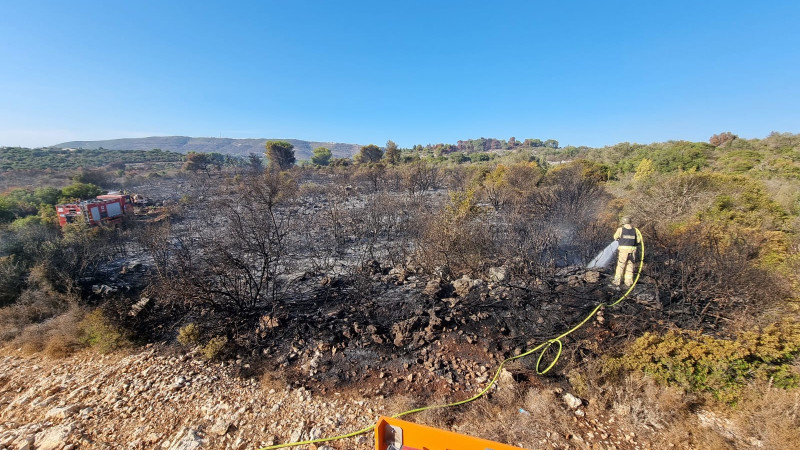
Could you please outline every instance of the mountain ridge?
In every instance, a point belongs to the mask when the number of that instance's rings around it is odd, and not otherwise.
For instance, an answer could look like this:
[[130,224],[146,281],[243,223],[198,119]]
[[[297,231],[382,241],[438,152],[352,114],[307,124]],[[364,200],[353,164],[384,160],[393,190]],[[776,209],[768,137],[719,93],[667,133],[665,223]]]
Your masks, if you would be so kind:
[[358,153],[361,145],[355,144],[299,140],[295,139],[251,138],[246,139],[203,137],[175,136],[153,136],[140,138],[125,138],[105,140],[85,141],[70,141],[51,146],[61,148],[105,149],[114,150],[149,150],[157,148],[162,150],[186,153],[193,151],[209,153],[214,152],[231,155],[245,156],[251,153],[264,153],[266,142],[272,140],[283,140],[291,143],[294,147],[297,159],[307,159],[311,157],[313,148],[320,147],[326,147],[330,149],[334,157],[350,157]]

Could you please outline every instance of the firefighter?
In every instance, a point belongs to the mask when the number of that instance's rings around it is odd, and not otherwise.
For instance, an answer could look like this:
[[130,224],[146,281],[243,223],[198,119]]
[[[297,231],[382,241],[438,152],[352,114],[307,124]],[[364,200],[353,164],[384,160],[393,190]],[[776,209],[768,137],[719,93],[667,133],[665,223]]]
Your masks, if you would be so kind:
[[630,218],[624,216],[621,220],[621,225],[614,234],[614,239],[619,242],[618,253],[618,259],[615,274],[613,281],[613,285],[618,287],[622,280],[624,272],[624,283],[627,287],[633,284],[634,267],[636,259],[636,253],[637,245],[639,245],[638,230],[631,225]]

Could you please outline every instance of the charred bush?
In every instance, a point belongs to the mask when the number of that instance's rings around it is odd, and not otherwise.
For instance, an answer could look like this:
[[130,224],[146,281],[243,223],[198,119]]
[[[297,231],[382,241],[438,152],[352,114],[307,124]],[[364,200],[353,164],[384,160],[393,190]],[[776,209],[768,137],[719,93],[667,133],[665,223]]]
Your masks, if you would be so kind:
[[353,222],[357,225],[353,230],[360,248],[356,248],[361,265],[368,260],[382,260],[387,259],[393,264],[398,264],[404,262],[409,250],[410,239],[412,231],[409,226],[416,205],[404,199],[387,194],[372,196],[366,200],[363,209],[352,210]]
[[449,202],[427,219],[417,246],[417,261],[428,272],[433,274],[438,267],[446,267],[454,273],[480,273],[483,267],[490,259],[492,248],[490,224],[486,212],[477,205],[474,192],[451,192]]
[[0,309],[0,327],[2,331],[0,335],[0,341],[5,342],[15,338],[23,332],[28,326],[41,323],[67,311],[71,303],[67,297],[47,289],[28,289],[23,291],[16,303]]
[[580,221],[595,217],[597,211],[603,207],[605,203],[598,200],[610,198],[604,191],[600,183],[608,178],[604,167],[587,161],[580,160],[553,169],[548,172],[540,184],[541,189],[537,189],[526,202],[529,206],[530,212],[538,216],[546,216],[561,220]]
[[776,277],[758,266],[759,245],[753,237],[739,234],[730,234],[707,224],[698,224],[689,229],[671,232],[654,231],[645,237],[648,243],[648,262],[645,273],[653,282],[657,299],[664,307],[672,322],[686,329],[717,329],[720,321],[730,321],[734,316],[745,315],[765,307],[775,300],[785,296]]
[[4,306],[15,301],[24,287],[24,269],[21,264],[16,261],[13,255],[11,256],[0,257],[0,306]]
[[[58,226],[51,223],[31,223],[5,236],[0,247],[0,254],[8,255],[0,266],[0,271],[7,275],[0,282],[10,283],[7,289],[3,289],[7,302],[13,302],[13,292],[19,293],[23,285],[19,284],[19,279],[26,277],[35,266],[38,274],[45,278],[51,288],[64,293],[74,293],[85,297],[95,278],[99,275],[101,266],[117,256],[124,255],[126,250],[126,240],[123,236],[124,230],[110,229],[100,227],[92,228],[84,223],[73,223],[59,230]],[[14,271],[17,276],[11,276]]]
[[[216,192],[202,216],[170,234],[170,250],[159,250],[169,267],[166,277],[161,278],[169,298],[189,306],[200,304],[222,311],[241,311],[259,308],[278,300],[282,283],[278,276],[287,269],[288,235],[295,211],[292,204],[292,196],[295,190],[294,182],[287,174],[272,171],[261,176],[244,179],[241,183],[224,185]],[[150,244],[151,248],[161,249],[158,245]]]
[[406,165],[401,168],[401,183],[405,191],[411,196],[416,196],[428,190],[437,188],[441,185],[442,179],[440,169],[431,163],[423,160],[418,160]]
[[91,228],[84,223],[68,224],[63,231],[63,238],[53,242],[46,249],[46,258],[44,262],[48,278],[57,289],[85,296],[98,277],[103,277],[102,269],[104,264],[117,257],[124,255],[125,247],[121,241],[120,230],[99,227]]
[[[579,162],[570,164],[549,172],[543,178],[541,168],[534,162],[495,169],[496,174],[487,176],[488,183],[494,186],[498,206],[505,205],[503,212],[504,222],[501,228],[502,248],[508,256],[526,258],[526,261],[567,265],[581,264],[587,261],[610,240],[610,226],[603,217],[610,197],[601,184],[603,173],[601,168],[588,163]],[[539,259],[530,255],[540,254]]]
[[382,163],[360,164],[353,177],[353,181],[359,185],[364,192],[372,193],[376,193],[384,190],[386,183],[387,167]]
[[119,184],[114,179],[113,172],[109,169],[101,169],[103,168],[93,169],[83,168],[72,178],[75,182],[92,184],[98,186],[108,189],[118,188]]

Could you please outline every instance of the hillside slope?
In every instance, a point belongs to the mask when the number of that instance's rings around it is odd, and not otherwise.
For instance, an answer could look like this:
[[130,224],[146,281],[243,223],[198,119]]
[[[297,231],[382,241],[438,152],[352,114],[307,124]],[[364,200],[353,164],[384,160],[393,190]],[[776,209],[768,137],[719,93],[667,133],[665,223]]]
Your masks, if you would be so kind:
[[[77,354],[65,359],[51,359],[10,350],[0,350],[0,448],[21,449],[129,448],[134,449],[162,448],[171,450],[208,449],[252,449],[270,445],[331,436],[359,429],[374,423],[380,415],[392,415],[407,406],[408,398],[361,395],[352,390],[324,395],[301,388],[293,388],[275,380],[268,384],[236,375],[244,367],[241,362],[210,363],[193,354],[176,354],[160,346],[151,346],[130,353],[99,356],[89,353]],[[506,407],[518,423],[509,422],[509,429],[541,429],[529,435],[541,438],[511,443],[528,448],[605,448],[624,450],[652,448],[649,441],[636,442],[635,435],[623,428],[613,414],[597,414],[578,406],[567,407],[553,391],[538,391],[536,404],[545,405],[563,421],[557,430],[552,428],[554,422],[533,412]],[[372,448],[373,436],[371,432],[357,437],[303,448],[365,450]],[[487,432],[473,423],[448,426],[453,430],[475,435]],[[425,423],[434,416],[417,416],[407,420]],[[504,378],[512,392],[518,388],[510,375]],[[485,413],[488,403],[476,408]]]
[[[193,152],[215,152],[233,155],[247,155],[251,153],[264,153],[266,141],[278,139],[243,139],[176,136],[155,136],[157,137],[132,138],[91,141],[74,141],[57,144],[53,147],[66,148],[73,148],[96,149],[101,148],[113,150],[145,150],[158,149],[183,153]],[[350,157],[358,152],[360,145],[353,144],[309,141],[293,139],[281,139],[289,142],[294,146],[297,159],[309,159],[315,147],[326,147],[330,149],[335,157]]]

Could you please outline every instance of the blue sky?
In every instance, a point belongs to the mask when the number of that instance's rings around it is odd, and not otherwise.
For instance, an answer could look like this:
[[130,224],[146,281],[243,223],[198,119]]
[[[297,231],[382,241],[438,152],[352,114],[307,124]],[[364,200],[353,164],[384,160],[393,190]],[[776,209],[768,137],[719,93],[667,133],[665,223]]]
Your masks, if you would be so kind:
[[626,141],[643,143],[673,139],[704,140],[716,132],[731,131],[743,137],[764,137],[771,131],[800,132],[800,2],[706,1],[649,2],[429,1],[264,1],[242,2],[120,1],[0,1],[0,145],[44,146],[66,141],[166,135],[285,138],[383,145],[390,138],[403,147],[481,137],[557,139],[563,145],[603,145]]

